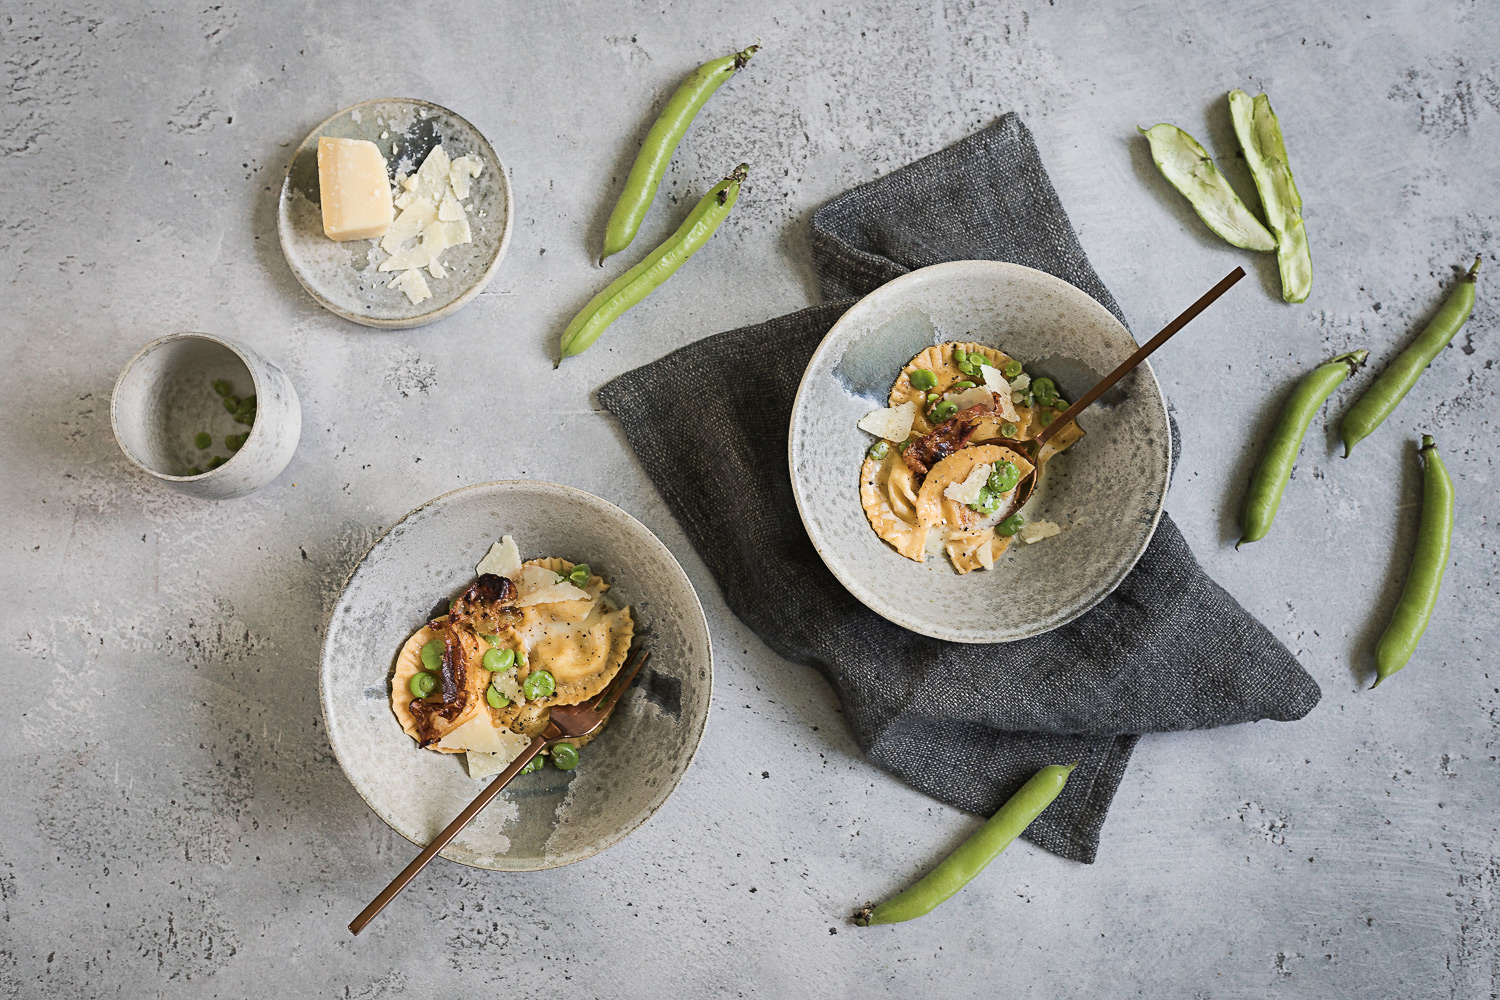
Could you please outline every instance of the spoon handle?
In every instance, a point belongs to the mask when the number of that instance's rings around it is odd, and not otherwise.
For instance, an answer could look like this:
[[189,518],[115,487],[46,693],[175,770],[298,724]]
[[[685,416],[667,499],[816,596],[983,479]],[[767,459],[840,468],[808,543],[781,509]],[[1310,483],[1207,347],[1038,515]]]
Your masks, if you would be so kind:
[[351,933],[357,936],[371,920],[445,847],[459,834],[463,829],[549,742],[549,735],[543,734],[534,738],[529,746],[500,774],[485,787],[474,800],[403,869],[348,926]]
[[1149,341],[1143,345],[1075,402],[1060,417],[1044,428],[1034,441],[1038,455],[1043,445],[1063,427],[1070,423],[1086,408],[1197,316],[1246,274],[1244,267],[1238,267],[1169,323]]

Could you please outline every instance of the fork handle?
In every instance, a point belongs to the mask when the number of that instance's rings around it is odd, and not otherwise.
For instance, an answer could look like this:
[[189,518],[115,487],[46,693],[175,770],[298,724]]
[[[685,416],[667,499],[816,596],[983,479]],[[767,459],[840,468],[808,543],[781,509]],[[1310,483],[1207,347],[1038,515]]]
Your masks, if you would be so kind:
[[358,915],[348,926],[352,934],[358,935],[377,914],[406,887],[413,878],[464,829],[521,770],[549,744],[549,738],[545,733],[534,738],[526,749],[502,772],[387,885]]

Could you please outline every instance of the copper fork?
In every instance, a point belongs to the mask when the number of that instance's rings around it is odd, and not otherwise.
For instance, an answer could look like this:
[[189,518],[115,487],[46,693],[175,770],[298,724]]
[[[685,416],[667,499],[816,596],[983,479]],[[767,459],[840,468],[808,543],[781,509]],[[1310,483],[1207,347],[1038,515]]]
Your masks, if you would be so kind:
[[375,898],[348,926],[355,936],[445,847],[472,821],[525,766],[543,750],[557,743],[590,736],[604,726],[623,694],[648,658],[649,652],[643,649],[633,655],[602,693],[583,704],[551,707],[548,726],[442,831]]
[[1003,444],[1026,456],[1033,464],[1033,471],[1018,483],[1004,517],[1009,517],[1021,509],[1036,490],[1044,472],[1045,458],[1043,452],[1048,441],[1076,419],[1078,415],[1198,315],[1245,275],[1244,267],[1238,267],[1174,319],[1149,341],[1138,349],[1048,425],[1035,437],[1027,441],[1002,439]]

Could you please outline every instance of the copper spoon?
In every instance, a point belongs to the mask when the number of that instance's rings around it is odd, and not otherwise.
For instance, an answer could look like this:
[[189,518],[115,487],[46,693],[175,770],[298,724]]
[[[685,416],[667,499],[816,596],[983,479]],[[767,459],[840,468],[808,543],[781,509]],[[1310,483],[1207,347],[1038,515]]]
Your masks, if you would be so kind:
[[1077,416],[1241,279],[1247,274],[1242,267],[1237,267],[1223,279],[1168,324],[1163,329],[1096,384],[1034,438],[1026,442],[1004,439],[1004,445],[1023,454],[1032,462],[1033,471],[1018,483],[1005,516],[1010,517],[1020,510],[1035,492],[1043,472],[1042,452],[1047,442],[1063,428],[1074,421]]

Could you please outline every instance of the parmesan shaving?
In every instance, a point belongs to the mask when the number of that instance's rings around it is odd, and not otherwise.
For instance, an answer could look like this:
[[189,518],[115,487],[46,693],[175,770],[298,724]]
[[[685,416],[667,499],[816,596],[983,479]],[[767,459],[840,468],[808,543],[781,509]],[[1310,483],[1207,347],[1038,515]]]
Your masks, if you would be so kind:
[[958,411],[962,411],[974,406],[991,402],[991,394],[987,387],[974,387],[962,391],[956,394],[950,394],[945,398],[957,407]]
[[1048,521],[1032,521],[1024,524],[1018,532],[1019,539],[1028,544],[1033,544],[1046,538],[1060,534],[1063,530],[1061,526],[1054,522]]
[[518,580],[522,572],[522,562],[517,545],[513,537],[507,534],[494,544],[476,567],[476,576],[488,573],[507,578],[514,582]]
[[592,600],[589,593],[564,580],[559,580],[558,574],[544,567],[528,565],[523,567],[516,582],[520,596],[516,606],[523,607],[539,604],[546,604],[580,600]]
[[394,202],[398,213],[378,245],[390,256],[378,265],[379,272],[400,271],[403,275],[388,285],[403,290],[414,305],[432,296],[426,282],[418,271],[424,267],[434,280],[448,277],[448,270],[440,261],[440,255],[449,248],[472,242],[472,231],[462,202],[470,193],[469,179],[479,174],[482,165],[475,157],[464,156],[452,161],[442,146],[436,145],[413,174],[409,176],[396,175],[400,190]]
[[878,409],[867,413],[858,423],[859,428],[887,440],[898,442],[905,441],[909,435],[916,415],[916,401],[908,401],[897,406]]
[[420,272],[416,270],[406,270],[391,281],[387,287],[397,288],[405,293],[411,303],[415,305],[431,297],[431,292]]
[[1006,421],[1019,422],[1019,416],[1013,404],[1010,385],[1005,379],[1002,372],[988,365],[981,365],[981,371],[986,389],[995,394],[998,401],[998,409],[1000,414]]
[[944,489],[944,496],[964,505],[978,502],[981,492],[984,488],[993,469],[993,464],[981,464],[975,466],[963,481],[951,483]]

